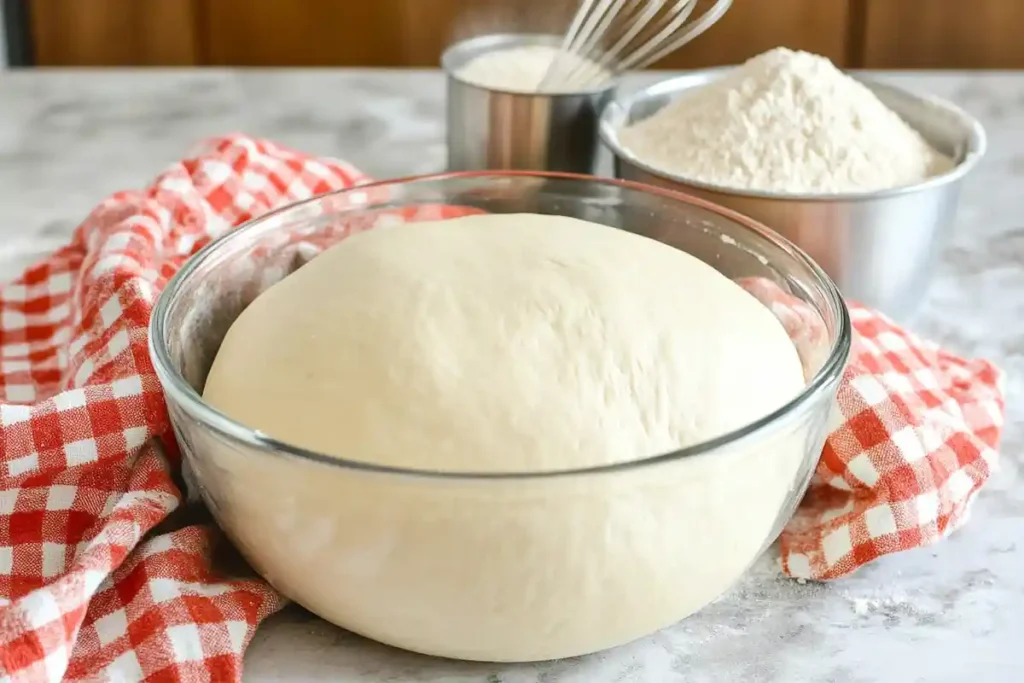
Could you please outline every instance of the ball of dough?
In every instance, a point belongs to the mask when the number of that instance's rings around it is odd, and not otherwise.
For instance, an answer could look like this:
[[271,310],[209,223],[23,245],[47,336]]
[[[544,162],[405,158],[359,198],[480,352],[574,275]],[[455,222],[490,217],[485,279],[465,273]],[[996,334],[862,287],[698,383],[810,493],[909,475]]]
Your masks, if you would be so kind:
[[[794,397],[804,384],[800,361],[780,323],[755,299],[715,270],[682,252],[626,232],[567,218],[531,215],[489,215],[379,229],[350,237],[259,296],[232,325],[209,375],[204,398],[226,414],[281,440],[342,458],[430,471],[539,472],[634,460],[702,441],[758,419]],[[816,414],[704,456],[671,459],[608,473],[547,477],[475,479],[396,475],[257,453],[207,430],[184,430],[184,448],[218,520],[255,568],[283,593],[333,623],[384,643],[423,653],[468,660],[529,661],[576,656],[622,644],[669,626],[701,608],[731,586],[779,529],[824,435],[824,419]]]
[[631,461],[708,440],[758,419],[795,397],[804,381],[796,349],[775,316],[739,286],[693,256],[639,235],[570,218],[524,214],[474,216],[359,233],[329,250],[258,297],[232,324],[209,375],[203,397],[224,413],[279,440],[342,458],[421,470],[491,472],[539,472]]

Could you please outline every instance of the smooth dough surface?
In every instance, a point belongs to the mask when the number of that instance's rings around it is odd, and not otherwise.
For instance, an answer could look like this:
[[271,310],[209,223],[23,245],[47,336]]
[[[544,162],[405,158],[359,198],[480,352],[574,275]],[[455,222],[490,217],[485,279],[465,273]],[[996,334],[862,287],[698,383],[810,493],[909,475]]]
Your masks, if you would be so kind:
[[279,440],[342,458],[424,470],[492,472],[559,470],[638,459],[704,441],[756,420],[790,401],[805,384],[799,357],[780,323],[763,305],[713,268],[681,251],[631,233],[571,218],[526,214],[476,216],[396,226],[358,234],[328,250],[257,298],[233,324],[219,351],[205,387],[204,398],[226,414]]

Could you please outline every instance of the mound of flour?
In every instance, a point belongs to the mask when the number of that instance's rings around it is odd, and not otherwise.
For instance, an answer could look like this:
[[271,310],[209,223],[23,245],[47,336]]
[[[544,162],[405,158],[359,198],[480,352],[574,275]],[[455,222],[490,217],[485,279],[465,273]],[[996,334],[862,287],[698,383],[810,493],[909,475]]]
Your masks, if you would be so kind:
[[907,185],[946,172],[954,162],[931,147],[922,136],[882,103],[868,88],[836,68],[827,58],[778,47],[760,55],[708,85],[692,91],[645,120],[624,128],[619,134],[620,143],[648,165],[702,182],[741,189],[817,194],[882,190]]

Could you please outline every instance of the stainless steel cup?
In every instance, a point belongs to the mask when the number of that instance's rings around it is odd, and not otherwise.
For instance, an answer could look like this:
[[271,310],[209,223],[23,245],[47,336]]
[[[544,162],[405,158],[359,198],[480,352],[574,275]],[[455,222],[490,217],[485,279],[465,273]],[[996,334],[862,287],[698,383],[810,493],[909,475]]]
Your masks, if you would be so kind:
[[614,98],[615,83],[593,90],[559,93],[524,93],[486,88],[463,80],[458,75],[459,70],[475,57],[495,50],[528,45],[559,45],[560,37],[543,34],[490,34],[459,42],[448,48],[442,57],[442,65],[447,75],[447,124],[448,168],[452,171],[497,170],[555,171],[594,174],[600,149],[599,122],[602,108]]

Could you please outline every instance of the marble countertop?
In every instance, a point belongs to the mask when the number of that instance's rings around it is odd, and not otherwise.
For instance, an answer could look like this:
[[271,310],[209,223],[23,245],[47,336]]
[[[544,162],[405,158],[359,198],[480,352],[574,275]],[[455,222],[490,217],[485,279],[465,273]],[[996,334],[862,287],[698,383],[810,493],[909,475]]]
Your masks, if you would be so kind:
[[[695,616],[654,636],[596,656],[552,663],[510,666],[451,663],[399,652],[347,634],[293,607],[275,616],[258,633],[246,658],[245,681],[337,681],[343,683],[650,683],[761,682],[898,683],[1007,683],[1024,679],[1024,454],[1024,73],[977,73],[885,74],[893,83],[950,98],[982,119],[990,136],[990,152],[966,186],[956,228],[927,301],[912,323],[913,328],[961,353],[993,358],[1009,372],[1009,401],[1001,470],[980,497],[968,526],[940,545],[887,558],[845,580],[827,584],[801,584],[777,577],[771,557],[763,558],[734,590]],[[338,71],[109,71],[105,72],[0,72],[0,277],[7,279],[31,260],[61,244],[94,203],[115,190],[140,186],[206,136],[241,130],[313,152],[343,157],[380,178],[439,170],[444,165],[443,82],[438,72]]]

